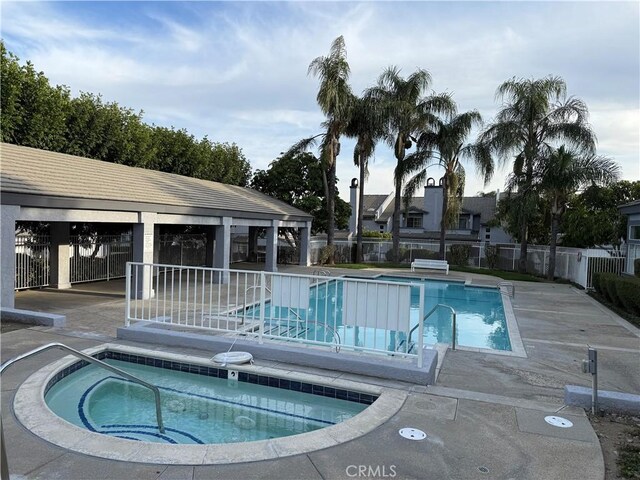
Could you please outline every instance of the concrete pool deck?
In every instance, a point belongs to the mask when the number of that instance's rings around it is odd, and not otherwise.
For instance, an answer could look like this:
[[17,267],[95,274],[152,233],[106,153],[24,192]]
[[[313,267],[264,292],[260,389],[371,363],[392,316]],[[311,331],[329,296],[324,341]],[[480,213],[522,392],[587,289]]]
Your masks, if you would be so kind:
[[[397,389],[407,394],[406,402],[395,415],[369,433],[329,448],[274,460],[224,465],[154,465],[102,459],[65,450],[40,439],[16,421],[11,404],[17,387],[32,373],[65,355],[61,352],[47,352],[10,367],[2,377],[3,423],[11,478],[59,478],[63,479],[114,478],[166,479],[245,478],[311,479],[316,478],[572,478],[602,479],[605,472],[598,440],[581,408],[562,407],[564,384],[590,385],[590,377],[580,372],[580,362],[586,355],[586,343],[599,348],[600,388],[640,394],[640,339],[638,330],[569,285],[514,282],[517,290],[513,305],[527,357],[521,358],[465,351],[447,351],[436,385],[427,387],[329,371],[315,373]],[[33,327],[2,334],[2,361],[41,345],[57,341],[76,348],[89,348],[105,342],[138,345],[115,340],[115,330],[124,323],[124,300],[121,281],[80,285],[69,291],[46,290],[17,293],[16,308],[66,314],[66,327]],[[398,430],[406,426],[422,429],[429,435],[425,441],[411,441],[399,437]],[[572,429],[553,428],[544,422],[544,415],[559,414],[575,423]],[[452,272],[447,278],[471,278],[473,284],[496,285],[498,278]],[[314,373],[315,369],[264,361],[265,366]],[[166,350],[210,358],[211,352],[162,347]],[[376,275],[382,271],[365,271],[362,275]],[[281,271],[303,271],[297,267]]]

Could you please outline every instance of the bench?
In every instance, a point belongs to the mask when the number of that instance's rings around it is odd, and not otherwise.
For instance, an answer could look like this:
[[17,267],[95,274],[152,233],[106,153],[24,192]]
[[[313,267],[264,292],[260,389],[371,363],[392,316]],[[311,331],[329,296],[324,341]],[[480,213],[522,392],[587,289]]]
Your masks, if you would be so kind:
[[430,269],[441,270],[445,270],[447,275],[449,271],[449,266],[447,260],[417,259],[411,263],[411,271],[413,272],[417,268]]

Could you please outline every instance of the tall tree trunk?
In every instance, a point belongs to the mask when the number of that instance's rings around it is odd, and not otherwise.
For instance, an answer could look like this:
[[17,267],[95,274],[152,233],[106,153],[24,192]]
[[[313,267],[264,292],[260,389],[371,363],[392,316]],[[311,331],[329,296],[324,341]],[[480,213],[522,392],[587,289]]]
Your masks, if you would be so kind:
[[448,207],[448,189],[447,174],[445,173],[443,180],[443,188],[442,211],[442,215],[440,227],[440,245],[439,254],[441,260],[446,260],[446,247],[445,242],[447,222],[446,223],[446,218]]
[[400,262],[400,249],[399,245],[400,241],[400,226],[401,204],[401,192],[402,184],[398,179],[395,186],[394,207],[392,230],[392,253],[393,261]]
[[520,246],[520,256],[518,266],[518,271],[521,273],[527,273],[527,262],[528,240],[529,201],[531,201],[533,176],[533,156],[529,153],[526,168],[525,185],[524,190],[522,193],[523,197],[522,201],[523,209],[520,220],[521,223],[520,228],[521,239]]
[[[330,246],[334,245],[335,227],[335,203],[336,181],[336,165],[335,158],[328,170],[327,175],[328,192],[329,194],[327,198],[327,213],[328,217],[327,226],[327,245]],[[334,260],[332,256],[328,263],[333,264]]]
[[551,229],[550,247],[549,254],[549,262],[548,266],[547,277],[549,280],[553,280],[555,275],[556,255],[557,238],[559,227],[559,220],[558,215],[552,214]]
[[363,237],[363,227],[364,205],[363,206],[364,198],[364,186],[366,165],[361,156],[359,162],[359,183],[357,221],[357,235],[356,258],[356,262],[359,263],[363,262],[363,253],[362,251],[363,247],[362,243]]
[[518,265],[518,271],[521,273],[527,273],[527,260],[528,238],[527,240],[528,232],[528,226],[525,220],[521,220],[521,224],[520,233],[521,237],[520,248],[520,255]]

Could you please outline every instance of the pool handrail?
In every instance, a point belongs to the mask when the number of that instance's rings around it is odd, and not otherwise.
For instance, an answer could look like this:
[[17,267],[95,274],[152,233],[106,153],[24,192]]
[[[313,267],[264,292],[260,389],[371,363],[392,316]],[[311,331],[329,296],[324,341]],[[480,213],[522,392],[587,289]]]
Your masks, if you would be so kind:
[[55,348],[63,350],[83,360],[108,370],[129,380],[152,390],[155,398],[156,415],[159,432],[164,434],[165,430],[161,410],[160,392],[158,387],[143,380],[127,372],[81,352],[61,343],[49,343],[13,358],[0,365],[0,375],[9,366],[21,360],[32,356],[38,353]]
[[423,318],[421,322],[420,322],[410,330],[407,344],[408,348],[411,342],[411,337],[414,331],[419,328],[420,325],[439,308],[447,308],[451,311],[452,317],[452,342],[451,349],[455,351],[456,345],[456,317],[456,313],[454,309],[450,306],[445,304],[436,304]]

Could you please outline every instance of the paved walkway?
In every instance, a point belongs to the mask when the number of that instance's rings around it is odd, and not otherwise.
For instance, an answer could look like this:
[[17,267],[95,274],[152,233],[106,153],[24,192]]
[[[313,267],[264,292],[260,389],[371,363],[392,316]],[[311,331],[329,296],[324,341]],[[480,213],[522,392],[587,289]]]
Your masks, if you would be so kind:
[[[590,376],[580,373],[580,362],[586,355],[586,343],[599,347],[600,388],[640,393],[640,343],[639,331],[571,286],[564,285],[516,282],[514,307],[528,359],[460,351],[447,352],[436,386],[422,387],[359,376],[358,381],[380,384],[407,391],[409,396],[401,410],[388,421],[366,435],[325,450],[268,461],[218,466],[170,466],[111,461],[67,451],[41,440],[16,421],[11,406],[15,390],[32,372],[64,355],[60,352],[48,352],[10,367],[2,378],[3,423],[12,477],[52,479],[120,478],[159,479],[252,478],[302,479],[325,478],[434,478],[603,479],[604,469],[598,441],[582,410],[562,407],[562,389],[566,383],[588,385]],[[70,291],[43,291],[18,292],[15,307],[67,314],[66,328],[33,327],[2,334],[2,361],[47,342],[59,341],[79,349],[114,340],[116,328],[124,323],[124,300],[121,280],[107,283],[79,285]],[[544,416],[558,411],[575,423],[572,429],[553,428],[544,422]],[[419,442],[402,439],[397,433],[402,426],[426,430],[428,439]],[[451,273],[450,277],[470,277],[474,283],[495,284],[498,280],[488,276]],[[208,358],[211,353],[171,349]]]

